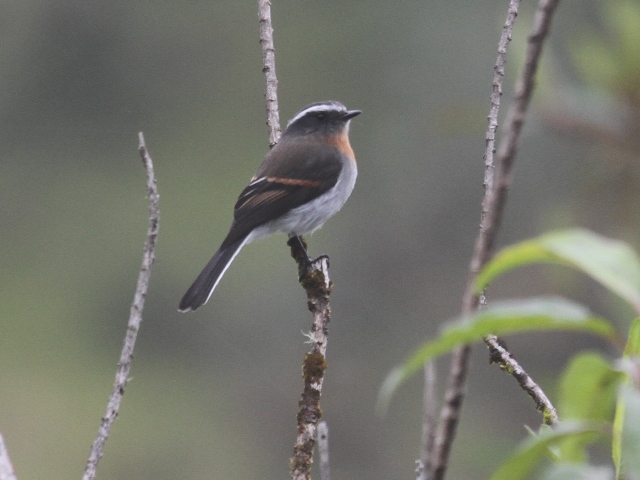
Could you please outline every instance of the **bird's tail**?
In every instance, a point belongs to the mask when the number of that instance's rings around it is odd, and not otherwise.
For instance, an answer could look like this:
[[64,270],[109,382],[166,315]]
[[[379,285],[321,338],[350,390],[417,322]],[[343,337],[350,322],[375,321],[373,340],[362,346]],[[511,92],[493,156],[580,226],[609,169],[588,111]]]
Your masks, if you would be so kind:
[[225,272],[237,254],[247,241],[246,237],[240,239],[229,245],[221,248],[217,251],[184,295],[180,302],[178,310],[182,312],[193,311],[206,303]]

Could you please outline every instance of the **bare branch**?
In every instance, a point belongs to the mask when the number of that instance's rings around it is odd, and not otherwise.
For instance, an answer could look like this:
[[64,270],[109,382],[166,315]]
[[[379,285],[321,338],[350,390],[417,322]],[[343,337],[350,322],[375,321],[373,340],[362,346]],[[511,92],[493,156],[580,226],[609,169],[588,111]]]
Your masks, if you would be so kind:
[[498,169],[495,196],[494,221],[497,225],[494,230],[498,228],[506,201],[507,191],[510,185],[512,168],[515,159],[526,112],[530,102],[535,84],[534,80],[545,39],[547,38],[552,18],[560,0],[540,0],[535,14],[533,26],[528,38],[524,67],[515,85],[514,100],[510,106],[505,119],[505,131],[498,150]]
[[[492,226],[489,222],[493,193],[495,138],[497,127],[507,49],[512,37],[512,31],[518,12],[519,0],[511,0],[507,17],[499,43],[491,96],[491,103],[486,138],[484,188],[480,225],[469,269],[470,273],[467,287],[463,297],[462,306],[462,314],[468,314],[477,308],[479,300],[472,287],[472,282],[489,255],[490,238],[487,231]],[[449,453],[454,439],[464,397],[466,378],[471,350],[471,346],[462,346],[453,351],[452,357],[443,406],[442,406],[431,459],[433,478],[442,479],[446,471]]]
[[17,480],[4,440],[2,435],[0,433],[0,480]]
[[98,434],[93,444],[85,469],[83,480],[91,480],[95,478],[97,465],[103,454],[104,447],[113,424],[118,415],[121,401],[124,393],[132,363],[135,343],[142,320],[142,314],[149,283],[150,274],[155,257],[155,246],[158,234],[159,218],[158,202],[159,198],[152,160],[147,150],[142,132],[139,135],[139,150],[147,175],[147,193],[149,201],[149,220],[147,237],[144,246],[143,258],[140,270],[122,350],[116,373],[112,392],[109,399],[106,411],[102,419]]
[[416,480],[426,480],[431,478],[431,456],[434,446],[436,427],[436,411],[435,388],[436,380],[435,363],[432,361],[426,363],[423,370],[424,376],[423,403],[423,417],[422,434],[421,455],[420,459],[416,461]]
[[[310,473],[317,433],[317,426],[322,414],[319,404],[324,376],[327,365],[325,357],[327,345],[328,324],[330,320],[329,298],[332,286],[329,276],[329,259],[325,255],[310,263],[306,253],[306,244],[302,237],[292,237],[287,243],[291,248],[291,254],[298,264],[300,282],[306,291],[309,309],[313,315],[313,323],[309,338],[312,348],[304,357],[303,368],[304,388],[300,398],[297,419],[297,436],[290,464],[291,477],[295,480],[310,479]],[[275,51],[273,39],[273,29],[271,23],[270,0],[258,0],[260,29],[260,41],[263,53],[263,71],[265,75],[265,98],[270,138],[270,147],[274,146],[280,138],[279,114],[277,95],[277,81],[275,65]]]
[[[541,0],[535,15],[533,26],[529,35],[524,67],[515,87],[514,100],[510,106],[505,121],[505,132],[498,151],[498,162],[497,179],[492,200],[493,204],[490,210],[493,216],[494,232],[498,230],[506,202],[507,194],[511,181],[512,169],[525,116],[533,93],[535,77],[544,42],[548,34],[552,18],[560,0]],[[509,372],[517,380],[519,384],[535,402],[537,409],[543,413],[544,424],[555,425],[558,421],[557,411],[542,390],[524,370],[513,357],[500,340],[495,335],[488,335],[484,340],[490,350],[491,361],[500,365],[503,370]]]
[[330,480],[329,455],[329,437],[327,422],[323,420],[318,423],[317,430],[317,436],[319,459],[320,480]]
[[263,58],[263,72],[265,76],[265,98],[267,117],[267,123],[269,130],[269,145],[271,149],[278,142],[281,133],[279,117],[279,113],[277,93],[277,82],[275,62],[275,51],[273,39],[273,30],[271,20],[271,0],[258,0],[260,32],[260,43],[262,48]]
[[549,425],[555,425],[558,421],[558,416],[555,408],[544,392],[519,364],[508,350],[503,340],[494,335],[489,335],[483,339],[489,348],[490,354],[490,362],[499,365],[501,369],[515,378],[520,386],[533,400],[538,411],[542,412],[543,416],[543,423]]
[[[329,277],[329,260],[325,255],[309,263],[306,252],[306,245],[301,237],[293,237],[287,242],[291,249],[291,254],[298,264],[300,282],[307,293],[308,307],[313,316],[313,323],[309,338],[312,347],[305,356],[303,366],[304,389],[300,399],[297,420],[297,435],[290,467],[292,480],[310,480],[311,468],[317,431],[317,425],[322,415],[319,404],[321,396],[324,375],[327,365],[325,357],[327,345],[328,326],[331,314],[329,299],[333,285]],[[300,239],[299,243],[296,238]]]
[[[511,0],[507,17],[499,45],[491,98],[491,107],[486,138],[484,193],[480,227],[470,265],[470,272],[467,288],[463,297],[462,308],[463,315],[471,314],[479,305],[479,296],[474,293],[473,284],[476,275],[489,258],[501,221],[514,160],[525,115],[533,90],[535,72],[552,17],[559,0],[540,0],[529,39],[525,64],[517,83],[514,101],[506,117],[504,134],[498,150],[498,165],[494,174],[493,156],[495,151],[495,135],[507,47],[511,39],[511,34],[518,10],[519,0]],[[453,352],[451,365],[432,458],[434,467],[433,478],[437,480],[443,479],[446,471],[448,458],[458,423],[463,399],[470,352],[470,346],[463,346]],[[492,347],[499,345],[496,338],[490,336],[484,340]],[[537,390],[533,388],[526,391],[533,396]],[[534,397],[540,400],[548,400],[545,395]],[[550,409],[555,412],[549,402],[545,407]],[[545,422],[553,417],[545,414]],[[516,361],[509,355],[509,362]]]
[[484,158],[485,171],[484,180],[484,195],[482,203],[481,220],[472,258],[470,264],[468,285],[464,295],[462,310],[463,314],[470,314],[477,308],[480,297],[474,294],[473,282],[476,276],[489,257],[497,229],[494,209],[495,205],[494,167],[495,137],[498,124],[498,116],[502,91],[502,85],[506,61],[507,49],[512,37],[512,31],[518,12],[520,0],[511,0],[509,7],[508,14],[499,43],[492,88],[490,112],[488,118],[488,127],[486,135],[486,146]]

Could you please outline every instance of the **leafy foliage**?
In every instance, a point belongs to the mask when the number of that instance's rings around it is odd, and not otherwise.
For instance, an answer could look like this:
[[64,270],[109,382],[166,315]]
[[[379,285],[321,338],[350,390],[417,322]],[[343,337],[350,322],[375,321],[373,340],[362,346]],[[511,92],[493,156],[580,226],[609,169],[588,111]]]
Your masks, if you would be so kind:
[[[615,408],[617,387],[624,376],[612,367],[599,353],[590,352],[577,355],[570,363],[560,379],[560,387],[558,405],[559,415],[566,420],[601,421],[609,421]],[[571,462],[583,462],[587,460],[586,443],[576,436],[572,436],[559,444],[558,456],[562,461]]]
[[405,381],[421,369],[424,363],[436,357],[447,353],[457,346],[479,341],[485,336],[491,334],[502,335],[521,332],[560,330],[580,331],[595,334],[613,340],[616,333],[609,323],[597,317],[582,305],[557,297],[540,297],[531,299],[494,302],[485,309],[476,311],[472,316],[459,318],[445,324],[438,338],[423,345],[412,354],[407,361],[392,371],[387,377],[382,388],[378,403],[379,409],[384,410],[394,392]]
[[[490,478],[515,480],[527,478],[544,460],[551,459],[554,465],[542,475],[548,479],[576,478],[606,480],[613,478],[613,469],[608,466],[594,466],[589,464],[588,448],[594,441],[611,438],[612,456],[617,479],[640,479],[640,378],[640,318],[631,323],[627,342],[620,360],[610,360],[595,352],[579,353],[570,363],[560,379],[558,405],[561,422],[553,428],[544,426],[541,431],[525,441],[504,462]],[[489,306],[468,317],[459,318],[446,324],[437,338],[422,345],[402,364],[389,374],[381,390],[379,406],[385,407],[398,387],[421,368],[424,363],[461,345],[477,341],[488,334],[501,335],[537,331],[571,330],[597,334],[623,349],[612,323],[592,313],[585,307],[570,300],[557,297],[536,298],[491,302]],[[636,253],[625,243],[606,238],[589,231],[577,229],[549,233],[506,248],[497,254],[478,275],[475,284],[476,291],[481,292],[495,279],[517,268],[534,264],[555,264],[570,267],[591,277],[640,312],[640,262]]]
[[504,249],[489,262],[477,278],[475,285],[478,292],[486,288],[488,284],[498,276],[520,266],[536,263],[551,263],[571,267],[588,275],[625,300],[640,313],[640,261],[636,253],[625,243],[600,236],[586,230],[576,229],[549,233],[532,240],[525,241]]
[[497,469],[490,480],[517,480],[524,479],[541,461],[549,456],[550,448],[570,439],[589,441],[601,435],[604,430],[603,425],[586,423],[562,423],[554,428],[544,427],[540,434],[526,440],[517,448],[515,453]]

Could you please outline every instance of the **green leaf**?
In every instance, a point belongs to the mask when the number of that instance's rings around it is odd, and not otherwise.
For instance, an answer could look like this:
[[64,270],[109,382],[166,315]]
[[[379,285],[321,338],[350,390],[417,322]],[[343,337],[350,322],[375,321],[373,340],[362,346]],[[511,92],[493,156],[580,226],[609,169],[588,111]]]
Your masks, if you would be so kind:
[[591,422],[563,422],[552,428],[544,428],[538,436],[526,440],[517,448],[516,452],[504,462],[492,476],[490,480],[518,480],[525,479],[530,472],[544,459],[550,455],[550,448],[570,438],[585,440],[592,440],[603,434],[606,430],[603,424]]
[[613,480],[614,476],[614,470],[609,466],[596,466],[568,463],[563,463],[554,465],[541,476],[541,480]]
[[576,229],[549,233],[534,239],[525,241],[502,250],[488,263],[475,280],[475,288],[478,293],[484,290],[493,279],[506,272],[521,266],[536,263],[552,263],[571,267],[588,275],[631,304],[636,311],[640,312],[640,261],[634,251],[625,243],[603,237],[587,230]]
[[612,455],[616,469],[616,478],[621,478],[625,475],[630,478],[640,478],[640,425],[640,392],[632,386],[635,379],[636,383],[639,372],[638,358],[640,351],[640,318],[636,318],[632,324],[621,364],[623,369],[627,374],[626,384],[620,388],[617,402],[613,428],[613,438]]
[[632,323],[624,353],[625,357],[640,357],[640,318],[636,318]]
[[640,479],[640,391],[629,384],[622,387],[619,393],[618,402],[614,424],[613,441],[613,457],[616,470],[616,478],[621,479]]
[[[609,363],[600,355],[596,353],[585,353],[575,356],[561,378],[558,406],[558,412],[560,417],[567,420],[602,421],[610,421],[615,407],[617,387],[624,376],[621,372],[613,369]],[[587,444],[572,438],[560,443],[559,455],[562,460],[568,462],[582,462],[586,460],[586,454],[584,450]]]
[[617,403],[613,426],[612,451],[612,456],[616,472],[616,479],[619,479],[621,475],[622,451],[622,433],[624,429],[625,411],[625,404],[619,396]]
[[602,336],[609,339],[615,339],[615,331],[608,322],[595,316],[582,305],[557,297],[540,297],[530,299],[493,302],[488,308],[476,311],[472,316],[459,318],[444,325],[438,338],[426,343],[411,355],[407,361],[390,372],[384,382],[379,395],[378,408],[385,411],[391,397],[399,385],[422,368],[426,361],[449,352],[456,347],[478,341],[484,336],[490,334],[502,335],[519,332],[566,330],[582,331]]
[[580,420],[610,420],[613,411],[617,384],[623,377],[622,373],[613,369],[609,362],[598,353],[589,352],[580,354],[574,357],[561,378],[558,407],[561,418]]
[[476,293],[480,293],[497,277],[509,271],[522,266],[539,263],[543,263],[562,264],[570,266],[569,262],[564,261],[560,258],[541,246],[540,239],[534,239],[521,242],[504,248],[496,254],[490,262],[488,262],[476,278],[474,285]]

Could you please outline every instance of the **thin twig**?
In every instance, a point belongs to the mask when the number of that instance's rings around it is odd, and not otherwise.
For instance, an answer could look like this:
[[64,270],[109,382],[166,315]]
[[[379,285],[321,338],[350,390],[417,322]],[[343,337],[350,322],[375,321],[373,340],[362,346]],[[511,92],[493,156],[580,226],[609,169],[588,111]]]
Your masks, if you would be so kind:
[[333,285],[329,278],[329,260],[325,255],[309,264],[306,252],[306,245],[301,236],[299,243],[294,237],[287,242],[291,249],[291,254],[298,264],[300,282],[305,290],[307,295],[308,307],[314,317],[311,331],[308,335],[311,348],[304,358],[303,367],[304,388],[300,398],[297,419],[297,435],[294,447],[294,453],[290,463],[291,479],[296,480],[309,480],[311,476],[311,468],[317,432],[317,425],[322,415],[319,403],[321,396],[324,374],[328,365],[325,358],[327,346],[328,326],[331,314],[329,299]]
[[260,32],[260,43],[262,48],[263,58],[263,72],[265,76],[265,100],[267,116],[267,123],[269,131],[269,145],[271,149],[278,142],[281,133],[279,117],[279,113],[277,93],[277,83],[275,60],[275,51],[273,37],[273,29],[271,19],[271,0],[258,0]]
[[323,420],[318,423],[317,432],[317,436],[319,461],[320,480],[330,480],[329,451],[329,435],[327,422]]
[[[489,125],[486,138],[484,194],[482,205],[481,222],[472,257],[467,288],[463,297],[462,308],[463,316],[471,313],[478,307],[479,297],[474,291],[473,282],[477,274],[489,258],[501,221],[511,176],[511,169],[514,161],[521,130],[533,89],[533,83],[542,46],[547,34],[551,19],[559,0],[540,0],[529,39],[525,64],[516,86],[515,99],[506,117],[504,134],[498,150],[498,159],[494,181],[493,167],[493,157],[495,150],[495,135],[507,47],[510,41],[512,29],[517,15],[519,0],[511,0],[507,20],[500,40],[494,78],[489,119]],[[449,454],[455,435],[463,399],[471,347],[463,346],[453,352],[445,396],[438,427],[433,454],[433,478],[437,480],[443,479],[446,471]],[[497,343],[497,339],[487,337],[486,341],[492,346]],[[528,390],[530,396],[534,390]],[[545,422],[550,417],[545,416]]]
[[433,361],[425,363],[423,370],[424,376],[423,403],[423,420],[422,431],[421,454],[420,459],[416,461],[416,480],[426,480],[431,478],[431,472],[432,468],[431,461],[431,454],[434,446],[436,427],[436,402],[435,398],[436,378],[435,365]]
[[[480,226],[469,269],[469,279],[462,303],[462,314],[468,314],[476,308],[479,300],[472,287],[473,280],[489,255],[490,231],[491,225],[487,222],[492,218],[489,214],[492,201],[494,168],[495,136],[498,123],[498,114],[502,92],[502,84],[507,48],[511,40],[513,26],[517,16],[519,0],[511,0],[506,21],[504,25],[498,48],[498,54],[494,70],[493,86],[490,99],[491,103],[486,138],[484,188]],[[463,346],[453,351],[443,406],[442,406],[431,459],[433,472],[429,472],[433,478],[440,479],[444,478],[450,451],[455,435],[463,400],[469,359],[471,351],[471,346]]]
[[555,425],[558,421],[558,415],[554,406],[544,392],[539,386],[520,365],[515,359],[506,346],[503,340],[494,335],[489,335],[483,339],[489,348],[490,356],[490,363],[498,364],[500,368],[516,379],[521,388],[532,398],[538,411],[542,412],[543,416],[543,423],[547,425]]
[[[330,320],[329,298],[332,286],[329,276],[329,258],[324,256],[309,264],[306,252],[306,245],[301,237],[293,237],[288,242],[293,257],[298,264],[300,282],[306,291],[309,309],[313,315],[313,323],[309,338],[312,348],[305,356],[303,362],[304,388],[300,398],[297,419],[297,436],[294,447],[294,452],[290,462],[291,477],[295,480],[309,480],[317,431],[317,425],[322,414],[319,404],[324,376],[327,365],[325,358],[327,343],[328,324]],[[269,128],[270,147],[274,146],[280,137],[279,113],[277,95],[277,81],[275,65],[275,51],[273,39],[273,29],[271,23],[270,0],[258,0],[260,29],[260,41],[263,53],[263,71],[265,75],[265,99],[267,114],[267,124]]]
[[159,213],[158,204],[159,198],[152,160],[147,150],[142,132],[139,132],[139,150],[147,175],[147,192],[149,203],[149,220],[147,236],[144,246],[143,257],[126,332],[122,350],[116,373],[112,392],[109,399],[106,411],[102,419],[98,434],[93,444],[85,469],[83,480],[91,480],[95,477],[97,465],[103,454],[104,447],[113,424],[118,415],[121,401],[125,390],[133,358],[133,353],[137,335],[142,321],[142,314],[148,289],[151,270],[155,257],[155,245],[157,240],[159,223]]
[[2,435],[0,433],[0,480],[17,480],[4,440]]
[[[493,199],[494,208],[490,208],[493,214],[494,231],[498,231],[506,202],[507,194],[511,182],[512,170],[525,117],[533,92],[535,75],[545,39],[548,35],[551,21],[559,0],[541,0],[535,15],[532,30],[529,34],[524,67],[516,83],[513,101],[510,106],[505,119],[505,131],[498,152],[498,164]],[[543,413],[544,424],[553,425],[558,422],[557,411],[542,390],[522,368],[496,336],[490,335],[483,339],[490,349],[490,356],[492,363],[496,363],[504,370],[511,374],[534,401],[538,410]]]
[[532,95],[535,84],[535,76],[545,40],[548,35],[553,15],[559,3],[559,0],[540,0],[535,14],[533,26],[528,38],[524,67],[515,85],[514,98],[505,118],[505,130],[498,151],[498,166],[496,187],[494,212],[495,218],[494,223],[500,222],[506,201],[507,191],[510,185],[512,168],[516,155],[524,120]]

